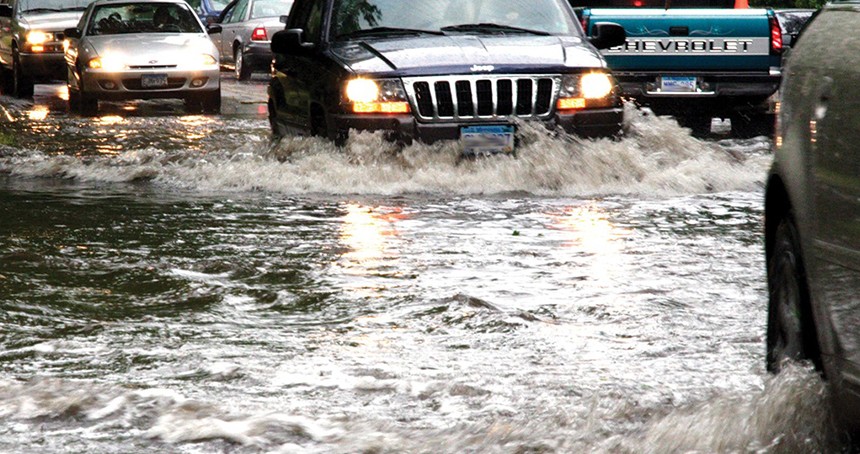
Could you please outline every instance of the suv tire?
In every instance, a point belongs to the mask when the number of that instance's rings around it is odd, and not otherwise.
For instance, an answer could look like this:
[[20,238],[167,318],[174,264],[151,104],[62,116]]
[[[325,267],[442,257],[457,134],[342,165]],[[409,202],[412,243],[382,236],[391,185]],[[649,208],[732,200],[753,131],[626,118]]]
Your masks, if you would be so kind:
[[12,75],[12,95],[19,98],[28,98],[34,96],[34,83],[33,79],[23,73],[21,66],[19,53],[17,49],[13,50]]

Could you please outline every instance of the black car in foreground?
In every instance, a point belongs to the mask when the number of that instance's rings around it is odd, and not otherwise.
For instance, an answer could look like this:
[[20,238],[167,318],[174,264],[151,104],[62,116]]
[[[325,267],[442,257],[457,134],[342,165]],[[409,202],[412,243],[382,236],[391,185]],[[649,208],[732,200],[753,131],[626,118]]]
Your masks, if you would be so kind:
[[622,110],[616,84],[597,48],[607,48],[624,43],[624,29],[614,24],[599,24],[594,38],[585,38],[570,6],[563,0],[296,0],[285,29],[272,37],[274,75],[269,86],[268,110],[273,133],[277,136],[290,132],[316,135],[342,141],[350,130],[385,130],[389,139],[408,143],[412,141],[461,140],[465,153],[507,152],[512,151],[517,120],[537,120],[585,137],[617,135],[621,128]]
[[860,43],[860,34],[843,32],[860,29],[860,0],[836,0],[824,7],[806,27],[794,45],[783,78],[776,134],[774,138],[775,156],[766,191],[765,210],[766,254],[768,266],[769,308],[767,332],[767,368],[778,373],[786,360],[808,360],[818,368],[831,384],[834,417],[855,438],[860,434],[860,146],[860,67],[854,62]]

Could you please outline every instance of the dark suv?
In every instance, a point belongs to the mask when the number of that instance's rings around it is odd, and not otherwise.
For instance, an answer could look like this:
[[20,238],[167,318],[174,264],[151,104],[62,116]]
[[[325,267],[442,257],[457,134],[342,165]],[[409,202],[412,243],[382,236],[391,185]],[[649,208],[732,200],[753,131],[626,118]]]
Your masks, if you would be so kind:
[[427,142],[444,139],[462,140],[465,153],[512,151],[517,120],[538,120],[582,136],[613,136],[621,131],[622,109],[615,82],[597,48],[607,48],[624,43],[624,30],[615,24],[599,24],[594,39],[586,40],[571,8],[562,0],[296,0],[285,30],[273,35],[274,74],[269,87],[268,111],[273,132],[276,136],[290,132],[323,136],[341,142],[351,130],[385,130],[390,139],[408,143],[415,139]]

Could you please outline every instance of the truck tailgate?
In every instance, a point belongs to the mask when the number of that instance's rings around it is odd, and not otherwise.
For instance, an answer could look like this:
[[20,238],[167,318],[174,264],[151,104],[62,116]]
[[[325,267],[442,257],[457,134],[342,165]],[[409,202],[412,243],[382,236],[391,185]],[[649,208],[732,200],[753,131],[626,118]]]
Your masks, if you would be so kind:
[[602,51],[609,65],[614,71],[673,71],[768,72],[770,68],[780,66],[780,56],[771,54],[771,28],[769,12],[763,9],[591,9],[587,15],[590,25],[599,22],[613,22],[624,26],[628,37],[626,45]]

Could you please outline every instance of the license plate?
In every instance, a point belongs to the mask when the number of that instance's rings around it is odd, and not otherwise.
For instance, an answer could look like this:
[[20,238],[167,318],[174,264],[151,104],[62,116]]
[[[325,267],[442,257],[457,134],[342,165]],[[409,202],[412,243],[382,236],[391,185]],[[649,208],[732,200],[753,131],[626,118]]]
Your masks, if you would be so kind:
[[165,74],[147,74],[141,76],[141,84],[142,88],[160,88],[167,87],[168,83],[168,76]]
[[662,76],[660,79],[661,92],[681,93],[696,92],[697,90],[697,81],[696,77],[678,76]]
[[461,128],[461,143],[464,154],[477,154],[513,153],[514,148],[514,139],[515,131],[513,126],[509,125],[498,125],[494,126],[470,126]]

